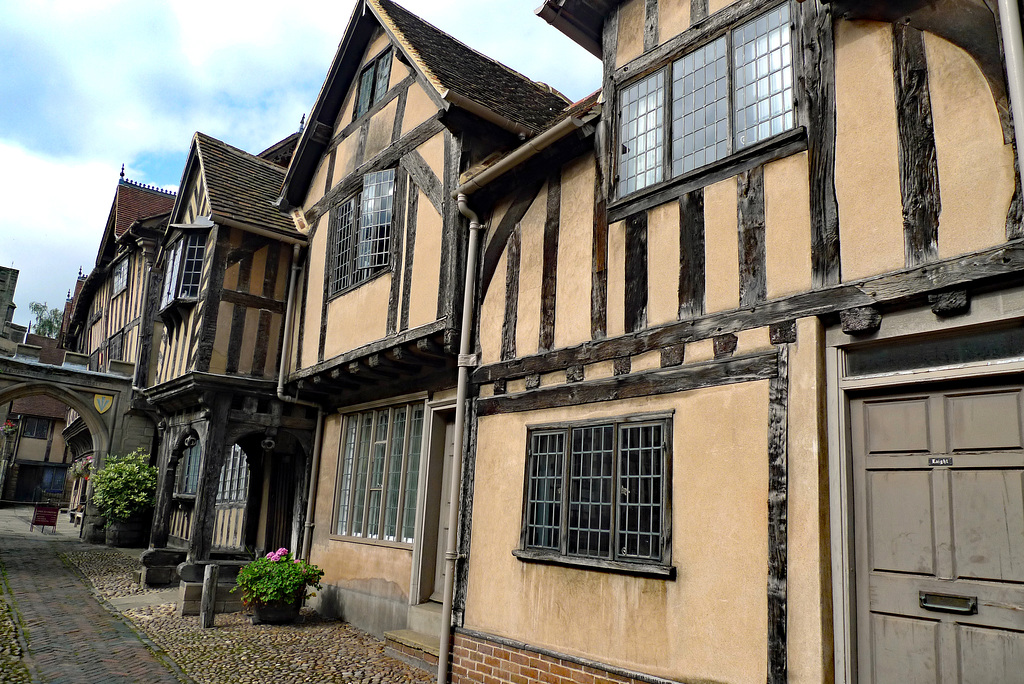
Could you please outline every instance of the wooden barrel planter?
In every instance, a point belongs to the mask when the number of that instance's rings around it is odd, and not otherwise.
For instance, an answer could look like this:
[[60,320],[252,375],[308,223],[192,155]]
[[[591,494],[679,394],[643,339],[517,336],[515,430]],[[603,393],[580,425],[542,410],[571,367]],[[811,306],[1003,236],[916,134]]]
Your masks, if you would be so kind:
[[265,624],[287,624],[295,622],[298,618],[303,599],[299,598],[288,601],[283,600],[279,601],[274,601],[264,604],[253,604],[253,608],[255,617],[253,624],[267,623]]
[[105,541],[106,545],[114,547],[137,547],[145,545],[148,530],[147,519],[141,515],[125,521],[110,521],[106,528]]

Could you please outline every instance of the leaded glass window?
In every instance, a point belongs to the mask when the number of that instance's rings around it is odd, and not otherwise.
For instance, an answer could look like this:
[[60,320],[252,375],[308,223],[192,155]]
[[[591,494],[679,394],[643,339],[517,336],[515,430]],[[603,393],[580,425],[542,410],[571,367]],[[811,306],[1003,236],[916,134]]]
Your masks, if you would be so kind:
[[413,542],[424,419],[424,406],[420,403],[414,403],[346,415],[340,453],[337,498],[334,532],[339,535],[406,543]]
[[621,152],[619,166],[619,182],[620,194],[627,194],[661,181],[663,177],[664,112],[665,98],[665,71],[660,71],[624,89],[620,96],[620,134]]
[[198,487],[200,465],[201,461],[201,449],[198,443],[185,448],[179,459],[177,467],[175,493],[189,495],[195,495]]
[[737,149],[781,133],[794,126],[793,80],[790,19],[788,4],[784,4],[742,25],[733,31],[735,139]]
[[395,181],[395,169],[387,169],[364,175],[362,192],[347,199],[333,210],[330,225],[330,246],[327,279],[328,294],[332,296],[367,280],[390,265],[391,237]]
[[358,118],[366,114],[373,105],[381,99],[388,90],[391,70],[392,52],[390,47],[369,63],[360,74],[358,97],[353,118]]

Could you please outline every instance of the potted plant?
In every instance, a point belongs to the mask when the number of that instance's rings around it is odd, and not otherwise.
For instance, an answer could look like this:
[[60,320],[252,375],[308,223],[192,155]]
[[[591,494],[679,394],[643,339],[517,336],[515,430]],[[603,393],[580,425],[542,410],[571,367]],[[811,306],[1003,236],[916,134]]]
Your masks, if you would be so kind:
[[287,549],[282,547],[248,564],[239,571],[233,592],[241,588],[243,603],[254,608],[256,621],[276,624],[292,622],[297,618],[303,601],[307,594],[307,587],[321,588],[320,581],[325,572],[317,566],[295,558]]
[[106,543],[112,546],[135,546],[142,543],[146,529],[146,515],[154,505],[157,480],[157,469],[149,464],[149,456],[142,448],[125,455],[111,455],[101,469],[92,474],[90,479],[93,484],[93,496],[91,501],[106,518]]
[[7,438],[12,437],[16,433],[17,429],[17,425],[10,420],[6,420],[0,429],[0,434]]

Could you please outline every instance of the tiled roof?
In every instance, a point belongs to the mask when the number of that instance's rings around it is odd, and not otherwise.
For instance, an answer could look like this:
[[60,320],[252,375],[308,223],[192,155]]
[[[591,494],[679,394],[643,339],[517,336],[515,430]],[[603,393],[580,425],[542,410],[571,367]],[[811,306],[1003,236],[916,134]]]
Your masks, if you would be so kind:
[[285,173],[285,169],[213,138],[202,133],[196,133],[196,141],[201,161],[212,212],[248,224],[272,228],[292,233],[297,232],[292,221],[272,204],[278,197]]
[[115,237],[121,237],[135,221],[170,212],[173,206],[175,198],[175,193],[167,191],[151,186],[141,184],[121,178],[118,185],[113,209]]
[[544,84],[538,83],[476,51],[424,21],[390,0],[367,0],[378,12],[384,21],[419,65],[427,77],[440,93],[450,90],[489,109],[507,119],[536,132],[547,126],[568,104],[568,100]]
[[45,395],[36,395],[13,400],[11,408],[12,413],[63,420],[66,416],[67,406],[59,400]]

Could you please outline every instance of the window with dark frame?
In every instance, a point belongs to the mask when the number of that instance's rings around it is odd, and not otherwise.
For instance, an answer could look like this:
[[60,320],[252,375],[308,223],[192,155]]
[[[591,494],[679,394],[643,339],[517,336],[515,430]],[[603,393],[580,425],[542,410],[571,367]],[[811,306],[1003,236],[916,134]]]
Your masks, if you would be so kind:
[[216,503],[234,503],[245,502],[247,499],[249,479],[249,469],[245,453],[238,444],[234,444],[222,467],[220,475]]
[[389,86],[392,60],[392,50],[388,48],[369,63],[360,74],[358,94],[353,119],[357,119],[367,113],[371,107],[379,101],[388,90]]
[[186,447],[179,459],[176,476],[175,493],[185,495],[195,495],[198,488],[199,472],[201,460],[201,446],[197,443],[189,447]]
[[587,559],[656,565],[669,563],[665,532],[668,516],[667,502],[668,482],[666,460],[669,456],[670,418],[636,419],[630,418],[593,424],[553,428],[536,428],[529,431],[523,526],[523,557],[533,552],[581,560]]
[[47,439],[49,432],[51,422],[49,419],[31,416],[27,416],[23,418],[22,436],[37,439]]
[[166,254],[164,279],[161,291],[161,309],[178,299],[193,299],[198,298],[206,244],[206,234],[201,232],[189,232],[169,247]]
[[[681,56],[669,65],[622,88],[619,94],[618,196],[622,197],[670,178],[690,173],[751,145],[787,131],[795,126],[794,81],[789,6],[784,3],[743,23],[719,37]],[[665,140],[671,140],[671,147],[666,149]]]
[[330,225],[330,249],[328,265],[328,295],[333,296],[368,279],[390,266],[391,239],[395,178],[395,169],[386,169],[364,175],[362,191],[344,201],[333,210]]
[[108,344],[108,360],[123,360],[123,348],[124,334],[122,330],[110,337]]
[[423,403],[417,402],[346,415],[341,448],[334,532],[338,535],[405,543],[410,543],[414,540],[417,493],[423,438],[425,411]]
[[129,258],[127,257],[120,261],[114,266],[113,279],[113,295],[116,296],[127,289]]

